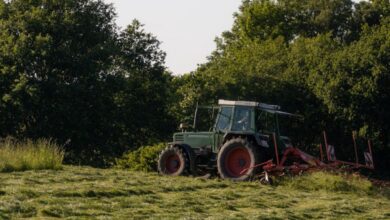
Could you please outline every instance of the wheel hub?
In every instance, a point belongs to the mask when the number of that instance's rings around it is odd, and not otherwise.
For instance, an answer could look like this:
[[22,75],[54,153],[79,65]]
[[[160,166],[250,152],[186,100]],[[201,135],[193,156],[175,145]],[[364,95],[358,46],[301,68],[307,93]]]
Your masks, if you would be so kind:
[[240,167],[244,167],[246,163],[246,160],[244,159],[239,159],[239,165]]
[[181,165],[179,156],[176,154],[169,156],[166,160],[166,169],[167,173],[172,174],[178,171]]

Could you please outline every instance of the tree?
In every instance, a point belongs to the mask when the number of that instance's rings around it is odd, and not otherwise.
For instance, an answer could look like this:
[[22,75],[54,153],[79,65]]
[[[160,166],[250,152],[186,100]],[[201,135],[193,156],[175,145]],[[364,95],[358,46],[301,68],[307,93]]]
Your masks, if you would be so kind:
[[152,34],[145,32],[138,20],[134,20],[132,24],[122,31],[118,39],[118,44],[120,51],[115,60],[112,71],[114,74],[120,76],[120,88],[114,95],[114,101],[118,111],[115,115],[117,123],[124,129],[120,131],[129,135],[122,137],[122,146],[130,145],[134,148],[165,138],[172,131],[174,122],[170,116],[168,107],[170,96],[170,87],[171,75],[166,72],[165,63],[165,58],[166,54],[159,48],[160,42]]
[[324,0],[319,1],[309,0],[279,0],[277,1],[265,0],[244,1],[240,9],[240,13],[236,15],[236,21],[232,31],[243,37],[248,37],[252,39],[262,39],[275,38],[283,36],[288,43],[298,37],[313,37],[319,34],[331,32],[334,37],[342,40],[346,40],[351,32],[352,25],[353,5],[352,0],[338,0],[334,1]]
[[112,5],[106,4],[101,0],[14,0],[0,3],[0,133],[2,137],[10,135],[22,138],[53,138],[62,144],[66,144],[68,161],[100,165],[104,165],[115,156],[121,155],[124,151],[163,137],[170,127],[166,120],[166,108],[168,96],[165,96],[170,77],[165,71],[164,62],[165,54],[158,48],[159,43],[156,38],[142,30],[139,23],[135,22],[120,34],[114,22],[115,13]]

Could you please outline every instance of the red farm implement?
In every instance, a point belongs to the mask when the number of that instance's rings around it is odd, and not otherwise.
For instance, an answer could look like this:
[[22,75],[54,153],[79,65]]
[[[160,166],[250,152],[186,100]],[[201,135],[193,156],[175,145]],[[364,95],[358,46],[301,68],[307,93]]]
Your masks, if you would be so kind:
[[[354,132],[352,135],[355,161],[353,162],[338,160],[335,153],[335,148],[329,141],[326,133],[324,130],[323,135],[324,146],[319,143],[319,158],[310,155],[295,147],[291,146],[286,147],[281,154],[279,152],[275,134],[273,134],[274,152],[275,150],[275,158],[254,166],[263,168],[263,172],[260,176],[261,183],[271,183],[271,180],[269,176],[282,176],[288,173],[294,175],[300,174],[306,171],[318,171],[322,170],[329,171],[335,170],[340,171],[355,171],[363,168],[373,170],[374,166],[372,152],[372,145],[370,140],[367,140],[367,145],[366,150],[363,154],[365,162],[364,164],[359,162],[358,151],[358,147],[356,141],[356,136]],[[325,150],[326,159],[324,155],[324,150]],[[241,171],[245,173],[245,170]]]

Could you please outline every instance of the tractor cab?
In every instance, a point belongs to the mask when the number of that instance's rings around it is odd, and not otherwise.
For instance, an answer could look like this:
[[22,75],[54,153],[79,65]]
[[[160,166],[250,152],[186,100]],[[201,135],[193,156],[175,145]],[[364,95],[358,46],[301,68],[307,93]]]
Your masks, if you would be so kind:
[[223,133],[227,136],[237,134],[245,135],[255,139],[260,146],[264,147],[268,147],[272,136],[275,135],[279,141],[279,145],[282,149],[288,145],[291,145],[291,140],[285,136],[281,136],[279,126],[279,118],[281,115],[290,116],[297,116],[290,113],[280,111],[280,106],[248,101],[237,101],[219,100],[219,110],[217,119],[215,124],[214,131],[219,133]]
[[[248,101],[241,101],[219,100],[217,106],[197,106],[191,131],[189,131],[189,126],[181,124],[181,132],[173,134],[173,141],[167,149],[162,152],[159,159],[158,168],[160,173],[168,175],[180,175],[184,173],[194,173],[201,169],[213,169],[217,168],[221,177],[230,179],[241,180],[247,179],[256,170],[253,166],[270,158],[270,146],[277,145],[282,151],[286,146],[291,145],[290,139],[280,135],[278,119],[279,115],[294,115],[289,113],[280,111],[280,106]],[[201,110],[206,110],[211,113],[213,119],[198,118]],[[198,122],[209,122],[211,128],[198,131]]]

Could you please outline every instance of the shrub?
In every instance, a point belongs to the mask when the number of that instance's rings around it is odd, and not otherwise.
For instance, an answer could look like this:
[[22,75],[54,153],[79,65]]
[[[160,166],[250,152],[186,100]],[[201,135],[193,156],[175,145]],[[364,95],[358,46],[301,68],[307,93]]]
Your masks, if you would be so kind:
[[354,192],[371,193],[373,189],[372,183],[368,180],[364,178],[357,175],[338,174],[326,172],[314,172],[306,175],[293,177],[289,178],[287,177],[282,179],[279,184],[283,186],[292,188],[294,189],[310,191],[318,191],[320,190],[336,192]]
[[125,153],[122,157],[122,158],[116,160],[116,167],[124,169],[129,169],[135,171],[144,171],[148,172],[157,170],[157,160],[160,153],[167,145],[164,143],[160,143],[154,145],[148,146],[144,146],[136,150]]
[[6,172],[19,171],[32,170],[53,169],[57,170],[62,168],[62,163],[64,156],[64,150],[51,140],[41,139],[36,141],[28,140],[23,141],[19,141],[9,138],[5,139],[0,141],[0,172]]

